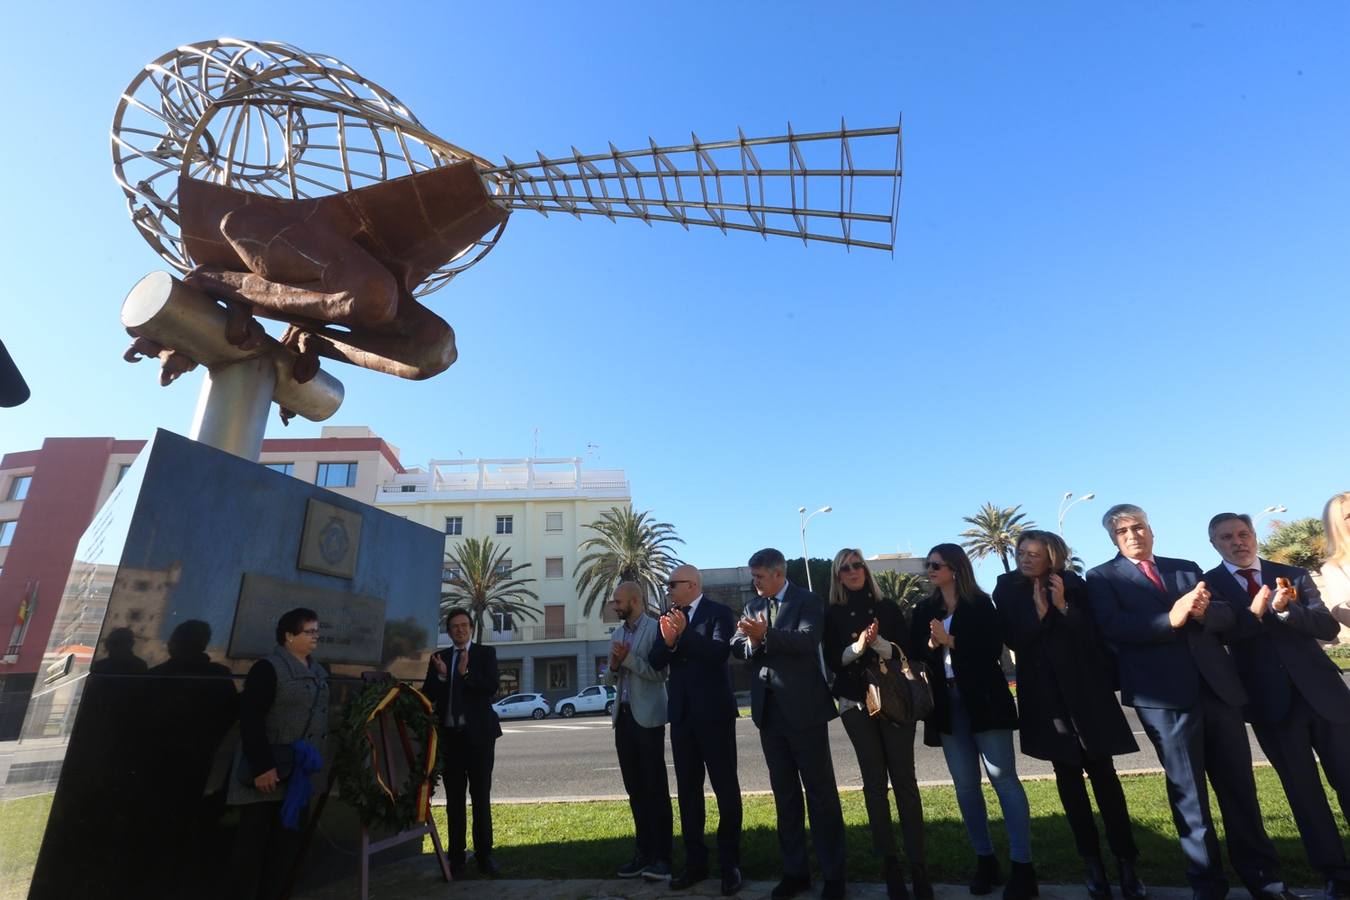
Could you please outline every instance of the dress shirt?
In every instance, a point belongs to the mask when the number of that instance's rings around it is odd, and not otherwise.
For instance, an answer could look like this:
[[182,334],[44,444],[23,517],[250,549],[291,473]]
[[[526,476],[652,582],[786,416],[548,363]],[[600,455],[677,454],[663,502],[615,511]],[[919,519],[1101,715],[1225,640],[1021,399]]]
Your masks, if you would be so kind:
[[[1252,566],[1238,566],[1226,560],[1222,563],[1244,589],[1248,588],[1246,576],[1238,573],[1244,569],[1253,570],[1255,580],[1259,587],[1265,584],[1263,577],[1260,558],[1256,558]],[[1287,609],[1282,612],[1271,609],[1280,620],[1286,620],[1290,614]]]
[[[463,648],[453,644],[450,646],[451,657],[447,667],[446,679],[449,683],[445,718],[442,724],[452,727],[462,727],[465,723],[464,710],[453,709],[453,693],[455,681],[459,676],[457,670],[459,654],[468,651],[473,643],[471,639]],[[441,676],[435,672],[435,677],[439,680]]]

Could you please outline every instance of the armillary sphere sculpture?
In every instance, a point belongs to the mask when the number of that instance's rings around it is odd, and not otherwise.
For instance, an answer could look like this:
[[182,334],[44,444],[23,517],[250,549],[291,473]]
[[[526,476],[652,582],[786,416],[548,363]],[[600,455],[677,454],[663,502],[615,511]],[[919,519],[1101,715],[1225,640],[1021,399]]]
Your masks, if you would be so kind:
[[[147,65],[123,93],[112,126],[112,156],[133,222],[152,247],[193,287],[223,303],[225,339],[244,352],[265,338],[253,314],[289,323],[282,342],[294,350],[292,375],[298,384],[315,377],[319,355],[411,379],[427,378],[444,370],[457,358],[452,327],[418,302],[484,258],[495,247],[513,210],[695,225],[876,249],[893,249],[901,166],[900,126],[836,130],[728,140],[619,150],[611,143],[607,151],[495,164],[434,135],[397,98],[337,59],[278,43],[221,39],[182,46]],[[165,384],[196,362],[184,347],[169,347],[131,327],[138,339],[127,356],[160,355]]]

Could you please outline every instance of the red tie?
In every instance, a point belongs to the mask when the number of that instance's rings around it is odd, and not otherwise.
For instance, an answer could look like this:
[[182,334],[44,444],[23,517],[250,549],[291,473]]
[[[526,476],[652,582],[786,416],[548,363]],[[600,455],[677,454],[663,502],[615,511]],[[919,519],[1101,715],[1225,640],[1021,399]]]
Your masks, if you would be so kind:
[[1246,580],[1249,597],[1254,598],[1259,593],[1261,586],[1255,576],[1257,570],[1249,568],[1237,569],[1237,573],[1243,576]]
[[1166,590],[1155,565],[1152,560],[1145,559],[1138,562],[1138,566],[1145,576],[1151,581],[1158,591],[1165,594]]

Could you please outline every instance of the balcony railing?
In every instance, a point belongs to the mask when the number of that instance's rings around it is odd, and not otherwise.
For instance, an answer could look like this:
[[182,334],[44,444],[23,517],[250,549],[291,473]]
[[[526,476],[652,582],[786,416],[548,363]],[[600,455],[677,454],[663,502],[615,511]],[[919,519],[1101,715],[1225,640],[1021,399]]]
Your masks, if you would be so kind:
[[508,631],[491,631],[490,635],[492,643],[503,643],[531,641],[577,639],[578,634],[578,624],[565,624],[563,625],[536,625],[518,626]]

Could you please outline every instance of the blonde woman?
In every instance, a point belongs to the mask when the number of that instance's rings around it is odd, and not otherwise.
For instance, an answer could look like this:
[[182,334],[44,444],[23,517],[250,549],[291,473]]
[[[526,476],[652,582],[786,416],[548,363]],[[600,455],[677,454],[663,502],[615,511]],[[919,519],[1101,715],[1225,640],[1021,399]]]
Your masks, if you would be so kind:
[[880,716],[869,716],[864,706],[867,667],[877,659],[890,659],[896,646],[908,655],[911,651],[909,634],[899,606],[884,599],[860,550],[846,547],[834,556],[822,644],[827,662],[836,674],[831,690],[839,705],[841,720],[858,759],[874,853],[882,857],[888,899],[905,900],[911,896],[905,883],[893,831],[889,794],[893,789],[905,851],[909,861],[916,900],[932,900],[934,893],[928,874],[924,844],[922,804],[916,780],[914,758],[915,724],[895,724]]
[[1323,598],[1333,615],[1341,625],[1350,627],[1350,492],[1343,492],[1331,497],[1324,508],[1323,519],[1327,545],[1327,557],[1321,569]]

